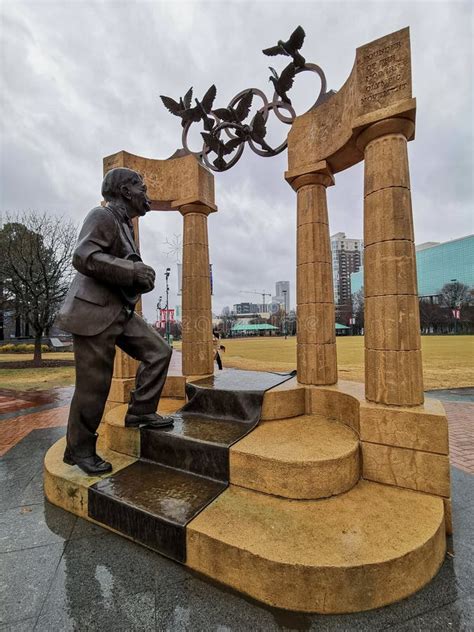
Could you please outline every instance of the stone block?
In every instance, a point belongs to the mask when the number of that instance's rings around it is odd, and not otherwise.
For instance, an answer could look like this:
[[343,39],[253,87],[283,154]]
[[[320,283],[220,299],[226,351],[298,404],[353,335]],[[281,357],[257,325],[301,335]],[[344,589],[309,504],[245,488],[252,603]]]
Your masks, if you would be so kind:
[[303,225],[316,222],[328,225],[328,217],[326,189],[322,184],[312,184],[298,189],[297,198],[297,227]]
[[364,441],[380,444],[442,454],[447,455],[449,450],[448,424],[444,409],[440,401],[427,398],[423,406],[411,407],[389,407],[362,401],[360,405],[360,438]]
[[302,225],[297,228],[297,264],[317,262],[332,263],[332,258],[330,246],[329,229],[328,225],[315,222]]
[[373,192],[365,197],[364,204],[364,246],[383,241],[404,240],[414,241],[413,221],[411,199],[411,193],[409,189],[401,187],[390,187]]
[[135,386],[135,377],[131,378],[112,378],[111,386],[108,397],[108,400],[114,402],[126,403],[129,401],[131,392]]
[[182,365],[183,375],[191,375],[196,376],[213,374],[213,353],[212,342],[196,343],[183,341],[182,346]]
[[376,191],[390,187],[402,187],[410,189],[410,182],[407,149],[407,141],[405,137],[401,134],[389,134],[375,139],[370,142],[365,149],[364,174],[364,195],[367,196]]
[[146,158],[134,155],[124,151],[119,152],[103,159],[104,174],[111,169],[117,167],[126,167],[138,171],[143,177],[147,187],[153,210],[169,210],[174,207],[178,207],[187,202],[199,203],[214,208],[214,178],[212,173],[197,160],[196,156],[190,154],[173,159],[159,160]]
[[302,384],[310,384],[314,385],[321,384],[334,384],[337,380],[337,370],[336,347],[336,343],[326,344],[303,344],[297,343],[297,361],[298,381]]
[[134,378],[136,374],[138,367],[138,362],[116,346],[116,352],[114,361],[114,365],[113,374],[114,378]]
[[327,389],[323,387],[312,387],[307,389],[307,412],[310,413],[323,415],[328,418],[336,420],[343,423],[359,432],[359,402],[357,398],[350,394],[337,390],[337,384],[333,387]]
[[370,349],[393,351],[405,351],[421,349],[419,307],[419,298],[415,295],[389,295],[381,296],[367,297],[365,301],[365,346]]
[[312,303],[331,303],[334,299],[333,293],[332,266],[330,263],[306,263],[297,266],[297,304]]
[[363,478],[381,483],[428,493],[448,498],[450,494],[450,473],[448,456],[422,451],[370,443],[361,441],[363,470],[362,474]]
[[364,288],[366,297],[404,294],[409,295],[417,295],[416,261],[414,244],[410,241],[386,241],[367,246],[364,250]]
[[168,375],[162,392],[162,398],[160,401],[160,405],[164,398],[176,398],[185,399],[185,391],[186,377],[179,375]]
[[366,396],[369,401],[400,406],[412,406],[422,404],[424,399],[423,390],[422,362],[420,350],[408,351],[382,351],[370,349],[365,349],[365,374]]
[[298,342],[304,344],[315,344],[313,343],[324,344],[335,343],[335,309],[333,303],[309,303],[298,305],[297,312],[297,328]]

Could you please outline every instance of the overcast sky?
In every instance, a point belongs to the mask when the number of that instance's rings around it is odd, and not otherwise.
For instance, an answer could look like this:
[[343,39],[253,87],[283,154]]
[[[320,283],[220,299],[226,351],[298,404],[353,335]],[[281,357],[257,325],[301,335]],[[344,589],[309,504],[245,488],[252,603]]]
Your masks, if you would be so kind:
[[[472,2],[438,1],[376,2],[221,1],[207,2],[104,0],[63,0],[56,2],[3,0],[1,7],[1,211],[32,209],[66,215],[81,223],[86,213],[101,200],[102,157],[123,150],[151,158],[168,158],[181,144],[180,122],[163,108],[158,94],[179,97],[192,85],[198,97],[214,82],[218,88],[215,106],[224,107],[233,95],[247,87],[260,87],[270,95],[268,66],[276,62],[263,56],[260,50],[286,38],[299,23],[307,32],[302,54],[325,70],[329,88],[339,89],[350,74],[357,47],[408,25],[411,29],[413,94],[417,99],[417,138],[409,147],[416,242],[449,240],[473,232],[473,17]],[[209,217],[210,253],[214,271],[213,311],[219,314],[223,306],[259,298],[242,290],[275,291],[276,280],[291,280],[291,305],[295,304],[295,194],[283,179],[287,159],[286,152],[275,158],[259,158],[247,148],[239,163],[228,172],[215,175],[218,212]],[[156,300],[164,292],[163,275],[166,266],[172,267],[170,307],[177,303],[176,259],[164,242],[181,235],[182,219],[178,213],[150,213],[141,223],[142,258],[157,269],[157,289],[145,297],[145,316],[154,321]],[[362,238],[362,165],[336,175],[336,186],[328,190],[331,234],[343,230],[348,237]],[[298,114],[311,104],[312,91],[319,92],[316,78],[302,78],[293,98]],[[283,125],[272,131],[283,139],[289,128]]]

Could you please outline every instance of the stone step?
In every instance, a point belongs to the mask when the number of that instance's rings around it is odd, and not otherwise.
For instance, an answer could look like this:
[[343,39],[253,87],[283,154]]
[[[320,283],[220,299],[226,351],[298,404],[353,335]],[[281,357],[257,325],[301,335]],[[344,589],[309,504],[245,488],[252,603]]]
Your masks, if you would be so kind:
[[243,487],[287,498],[314,499],[332,496],[350,490],[360,478],[359,449],[359,440],[354,430],[339,422],[317,415],[303,415],[291,419],[271,421],[259,425],[253,431],[230,448],[230,482]]
[[173,415],[175,422],[173,427],[160,430],[156,430],[144,428],[140,431],[141,450],[140,457],[166,466],[178,468],[205,476],[225,481],[229,481],[229,447],[244,435],[249,430],[248,425],[237,421],[212,419],[195,414],[177,413]]
[[[160,430],[139,430],[122,427],[126,406],[114,409],[108,416],[106,435],[109,448],[122,453],[207,476],[259,491],[284,497],[302,499],[326,497],[344,492],[354,486],[360,477],[359,454],[359,442],[356,432],[342,423],[317,415],[304,415],[284,420],[275,420],[260,424],[244,437],[240,438],[246,429],[238,422],[225,420],[217,421],[183,413],[175,415],[175,423],[172,428]],[[160,412],[170,413],[182,404],[182,400],[164,400]]]
[[184,471],[166,467],[143,460],[139,460],[116,473],[93,484],[88,490],[88,516],[99,523],[179,562],[186,562],[186,524],[226,488],[226,483],[195,475]]
[[[106,414],[103,432],[107,448],[119,453],[135,457],[140,456],[140,430],[133,428],[125,428],[124,421],[128,404],[118,405]],[[158,412],[162,415],[167,415],[172,414],[181,408],[185,404],[185,399],[173,398],[162,398],[159,403]]]
[[361,480],[352,490],[333,498],[313,501],[286,500],[232,485],[187,526],[187,565],[205,575],[271,606],[303,612],[344,613],[368,610],[386,605],[407,597],[427,584],[439,570],[444,558],[446,545],[442,499],[415,492]]

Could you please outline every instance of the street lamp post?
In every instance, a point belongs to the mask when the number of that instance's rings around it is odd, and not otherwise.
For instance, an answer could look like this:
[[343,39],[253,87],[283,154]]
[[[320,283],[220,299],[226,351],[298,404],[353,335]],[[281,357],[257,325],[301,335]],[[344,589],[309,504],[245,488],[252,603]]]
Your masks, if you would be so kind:
[[166,293],[165,322],[165,333],[168,345],[170,341],[169,324],[169,285],[168,281],[170,274],[170,268],[167,268],[165,272]]
[[157,314],[157,322],[158,326],[161,321],[161,317],[162,301],[162,296],[159,296],[159,298],[156,306]]

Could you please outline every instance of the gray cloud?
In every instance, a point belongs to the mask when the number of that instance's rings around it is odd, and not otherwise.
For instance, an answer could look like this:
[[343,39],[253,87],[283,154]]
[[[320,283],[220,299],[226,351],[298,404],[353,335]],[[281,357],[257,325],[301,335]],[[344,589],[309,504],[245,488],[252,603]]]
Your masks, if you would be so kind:
[[[413,90],[418,102],[417,139],[410,145],[411,177],[417,241],[444,240],[472,232],[472,88],[472,9],[470,2],[170,2],[46,2],[40,1],[2,3],[1,97],[1,209],[10,211],[32,208],[68,215],[80,223],[88,210],[99,202],[103,157],[123,149],[144,156],[166,158],[180,145],[181,127],[160,104],[159,93],[177,97],[193,84],[196,94],[203,93],[213,81],[218,87],[218,105],[223,105],[238,91],[251,85],[269,91],[267,60],[259,52],[302,23],[307,33],[304,55],[324,67],[330,88],[339,88],[351,71],[356,47],[407,25],[411,26],[413,77]],[[274,290],[275,280],[290,279],[293,304],[295,297],[295,194],[283,180],[287,154],[269,160],[256,157],[247,150],[240,163],[229,172],[216,175],[216,198],[220,212],[209,217],[210,248],[215,278],[214,310],[252,296],[239,294],[239,290]],[[164,245],[166,238],[181,232],[182,221],[177,213],[153,213],[143,220],[141,233],[142,253],[158,272],[158,288],[145,298],[145,314],[152,320],[157,297],[164,292],[162,272],[171,265],[171,306],[176,302],[176,268]],[[328,190],[331,232],[344,231],[350,236],[361,237],[363,168],[359,165],[336,176],[337,186]],[[294,90],[297,112],[310,104],[304,89]]]

